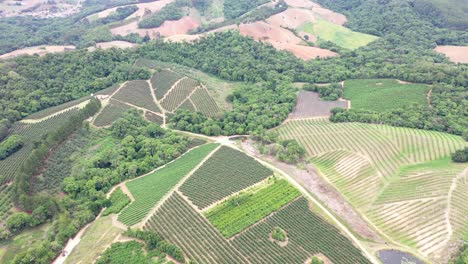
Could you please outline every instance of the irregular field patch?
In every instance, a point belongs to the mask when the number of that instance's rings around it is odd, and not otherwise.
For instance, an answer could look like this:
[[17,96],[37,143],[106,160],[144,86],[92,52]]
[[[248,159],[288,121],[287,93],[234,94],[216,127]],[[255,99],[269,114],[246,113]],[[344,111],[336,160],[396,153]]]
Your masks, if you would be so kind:
[[131,193],[135,200],[129,206],[124,209],[118,217],[119,221],[129,226],[135,225],[145,218],[150,211],[164,195],[165,195],[185,176],[192,170],[212,151],[217,147],[217,144],[207,144],[196,148],[186,153],[176,160],[166,165],[162,168],[149,175],[130,181],[126,185]]
[[151,81],[152,86],[155,91],[156,97],[160,101],[164,96],[177,81],[183,77],[182,75],[172,71],[165,69],[162,70],[154,74],[150,81]]
[[371,110],[379,112],[383,112],[402,107],[409,106],[414,103],[421,105],[427,105],[427,94],[430,89],[427,85],[421,84],[404,84],[400,83],[396,80],[390,79],[359,79],[357,80],[348,80],[344,82],[344,98],[352,101],[351,108]]
[[300,192],[283,179],[279,180],[274,179],[266,186],[262,186],[261,190],[255,190],[253,193],[248,190],[243,193],[232,197],[205,213],[205,214],[212,224],[226,237],[230,237],[238,233],[259,221],[273,212],[276,211],[300,195]]
[[125,84],[125,86],[120,89],[112,98],[116,99],[120,101],[129,103],[133,105],[147,109],[154,112],[160,113],[161,111],[154,101],[151,92],[149,85],[147,81],[138,80],[136,81],[130,81]]
[[166,239],[182,248],[185,254],[198,263],[221,264],[242,263],[246,263],[244,257],[227,241],[222,236],[206,219],[199,214],[175,191],[171,196],[156,212],[148,222],[144,229],[154,230],[159,233]]
[[105,106],[102,110],[95,118],[93,122],[93,124],[99,127],[103,127],[112,125],[113,121],[114,122],[121,117],[122,117],[125,112],[130,109],[133,109],[133,107],[123,103],[116,100],[110,99],[109,104]]
[[[350,240],[341,234],[339,230],[316,214],[310,211],[308,201],[304,198],[300,198],[283,208],[260,223],[256,225],[234,238],[233,245],[252,263],[304,263],[310,256],[321,253],[325,255],[334,263],[346,264],[363,263],[370,263],[354,245]],[[287,233],[288,237],[288,243],[284,248],[269,240],[270,233],[275,227],[279,227]]]
[[[296,139],[305,147],[312,162],[320,171],[321,175],[329,180],[352,204],[362,212],[384,233],[394,239],[413,248],[426,257],[442,254],[449,245],[450,239],[460,239],[463,233],[467,233],[468,226],[460,223],[467,219],[462,216],[459,198],[468,195],[468,191],[450,191],[454,183],[462,175],[464,168],[449,161],[448,156],[457,149],[464,148],[468,144],[460,137],[444,133],[406,128],[356,123],[332,123],[324,119],[291,120],[279,128],[280,139]],[[453,224],[454,233],[450,232],[449,220]]]
[[225,146],[223,146],[218,150],[180,187],[180,191],[192,201],[198,208],[204,208],[232,194],[240,191],[248,187],[265,179],[272,174],[272,171],[245,154],[239,151]]
[[450,61],[457,63],[468,63],[468,46],[437,46],[435,50],[435,51],[443,54],[448,57]]
[[290,115],[290,118],[301,118],[316,117],[331,116],[331,109],[338,107],[343,108],[348,108],[348,102],[344,101],[324,101],[320,100],[318,93],[306,91],[302,91],[298,94],[298,98],[296,106],[294,110]]
[[371,35],[353,31],[345,27],[323,20],[319,20],[316,22],[310,23],[306,23],[299,27],[299,31],[309,33],[321,39],[326,40],[332,42],[341,47],[353,50],[366,45],[373,41],[377,40],[378,37]]

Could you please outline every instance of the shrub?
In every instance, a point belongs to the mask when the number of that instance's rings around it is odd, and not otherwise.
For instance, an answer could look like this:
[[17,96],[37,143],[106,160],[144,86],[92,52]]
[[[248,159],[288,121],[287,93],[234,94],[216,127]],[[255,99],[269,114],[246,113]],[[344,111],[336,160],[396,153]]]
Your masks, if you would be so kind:
[[455,162],[459,163],[463,163],[468,161],[468,147],[463,148],[465,149],[458,150],[454,152],[451,156],[452,160]]
[[279,241],[283,242],[286,241],[286,235],[284,231],[280,227],[276,226],[273,230],[271,236],[272,234],[272,238],[278,241]]

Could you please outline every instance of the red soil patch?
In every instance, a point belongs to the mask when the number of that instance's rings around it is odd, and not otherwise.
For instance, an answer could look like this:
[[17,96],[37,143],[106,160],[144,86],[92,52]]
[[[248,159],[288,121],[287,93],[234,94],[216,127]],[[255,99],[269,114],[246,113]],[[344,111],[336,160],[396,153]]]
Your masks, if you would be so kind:
[[185,34],[190,30],[194,29],[200,26],[200,22],[194,18],[187,16],[179,20],[175,21],[165,21],[159,28],[155,29],[155,32],[159,32],[162,36],[169,36],[176,35]]
[[141,17],[145,14],[145,10],[151,11],[153,13],[160,10],[165,6],[170,3],[174,1],[175,0],[158,0],[160,1],[155,1],[153,2],[136,4],[136,5],[139,9],[134,13],[130,16],[127,18],[137,17]]
[[288,8],[288,9],[271,17],[266,20],[268,23],[272,25],[295,29],[307,22],[313,22],[317,21],[318,17],[313,11],[305,9],[293,8]]
[[275,42],[279,43],[292,44],[298,44],[302,42],[302,40],[296,36],[290,31],[286,29],[282,28],[278,26],[271,25],[262,21],[249,24],[241,24],[239,27],[241,34],[253,37],[256,41],[257,40],[267,41],[273,44]]
[[8,59],[23,55],[32,55],[37,54],[40,56],[42,56],[48,53],[64,52],[65,51],[70,50],[74,50],[76,46],[37,46],[33,47],[30,47],[17,50],[4,54],[0,56],[0,59]]
[[314,8],[313,11],[315,13],[323,19],[327,20],[329,22],[340,25],[344,25],[345,24],[347,20],[346,16],[342,15],[343,14],[336,13],[328,9],[320,7],[321,8]]
[[285,1],[288,5],[289,6],[297,7],[308,8],[320,7],[320,5],[311,1],[299,0],[285,0]]
[[457,63],[468,63],[468,46],[438,46],[435,50],[435,51],[443,54],[448,57],[450,61]]

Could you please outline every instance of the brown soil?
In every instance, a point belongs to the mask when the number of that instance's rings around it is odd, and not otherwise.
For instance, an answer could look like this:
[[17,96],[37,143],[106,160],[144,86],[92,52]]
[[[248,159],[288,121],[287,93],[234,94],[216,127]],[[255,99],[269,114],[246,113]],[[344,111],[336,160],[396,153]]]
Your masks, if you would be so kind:
[[347,108],[349,104],[345,101],[321,101],[318,94],[314,92],[305,91],[301,91],[298,96],[297,104],[294,110],[290,115],[289,118],[293,119],[302,118],[325,117],[331,115],[331,109],[336,107]]
[[[24,0],[20,1],[12,0],[5,0],[0,2],[0,17],[25,16],[31,16],[43,18],[56,17],[62,17],[66,16],[71,15],[80,11],[81,7],[81,1],[75,1],[57,0],[53,1],[43,0]],[[16,3],[20,3],[19,5]]]
[[313,11],[305,9],[297,8],[288,8],[288,9],[267,19],[267,23],[276,26],[280,26],[282,27],[295,29],[307,22],[313,22],[317,21],[318,17]]
[[441,53],[445,55],[449,58],[450,61],[457,63],[468,63],[468,46],[439,46],[434,50],[437,52]]
[[298,44],[302,42],[302,40],[296,36],[290,31],[286,29],[279,27],[280,26],[271,25],[263,21],[259,21],[254,23],[248,24],[241,24],[239,27],[241,34],[253,37],[256,40],[269,41],[267,42],[273,43],[278,42],[276,43],[291,44]]
[[25,55],[32,55],[37,54],[40,56],[42,56],[48,53],[64,52],[65,51],[70,50],[74,50],[76,46],[36,46],[34,47],[30,47],[17,50],[4,54],[0,56],[0,59],[10,59],[18,56]]
[[199,21],[194,18],[187,16],[179,20],[175,21],[166,21],[158,28],[154,30],[159,33],[163,36],[169,36],[185,34],[190,30],[194,29],[201,25]]
[[297,7],[308,8],[321,7],[318,4],[311,1],[297,0],[285,0],[285,1],[288,5],[289,6]]
[[362,237],[368,239],[378,242],[385,242],[382,238],[368,226],[368,225],[338,191],[331,186],[328,182],[318,175],[318,173],[314,167],[310,165],[306,165],[306,170],[299,169],[298,167],[281,162],[270,156],[261,156],[253,145],[252,140],[247,140],[241,143],[244,150],[248,153],[255,156],[260,157],[265,160],[274,164],[274,166],[284,171],[293,178],[308,191],[312,193],[342,220],[346,222],[351,229]]

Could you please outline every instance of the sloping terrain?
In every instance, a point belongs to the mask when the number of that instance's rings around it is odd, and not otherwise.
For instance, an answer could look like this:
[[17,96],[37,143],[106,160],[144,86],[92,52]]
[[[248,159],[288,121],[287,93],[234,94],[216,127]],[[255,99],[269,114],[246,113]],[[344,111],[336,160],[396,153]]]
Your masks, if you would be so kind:
[[281,139],[296,139],[305,146],[312,163],[319,169],[321,174],[337,188],[343,195],[381,231],[395,241],[418,250],[422,255],[436,259],[445,255],[450,242],[466,231],[459,223],[465,220],[458,212],[466,212],[467,208],[460,207],[454,194],[461,195],[458,182],[468,176],[464,166],[450,162],[447,157],[450,153],[467,145],[461,138],[443,133],[385,126],[351,123],[335,124],[323,119],[293,121],[291,120],[278,129]]

